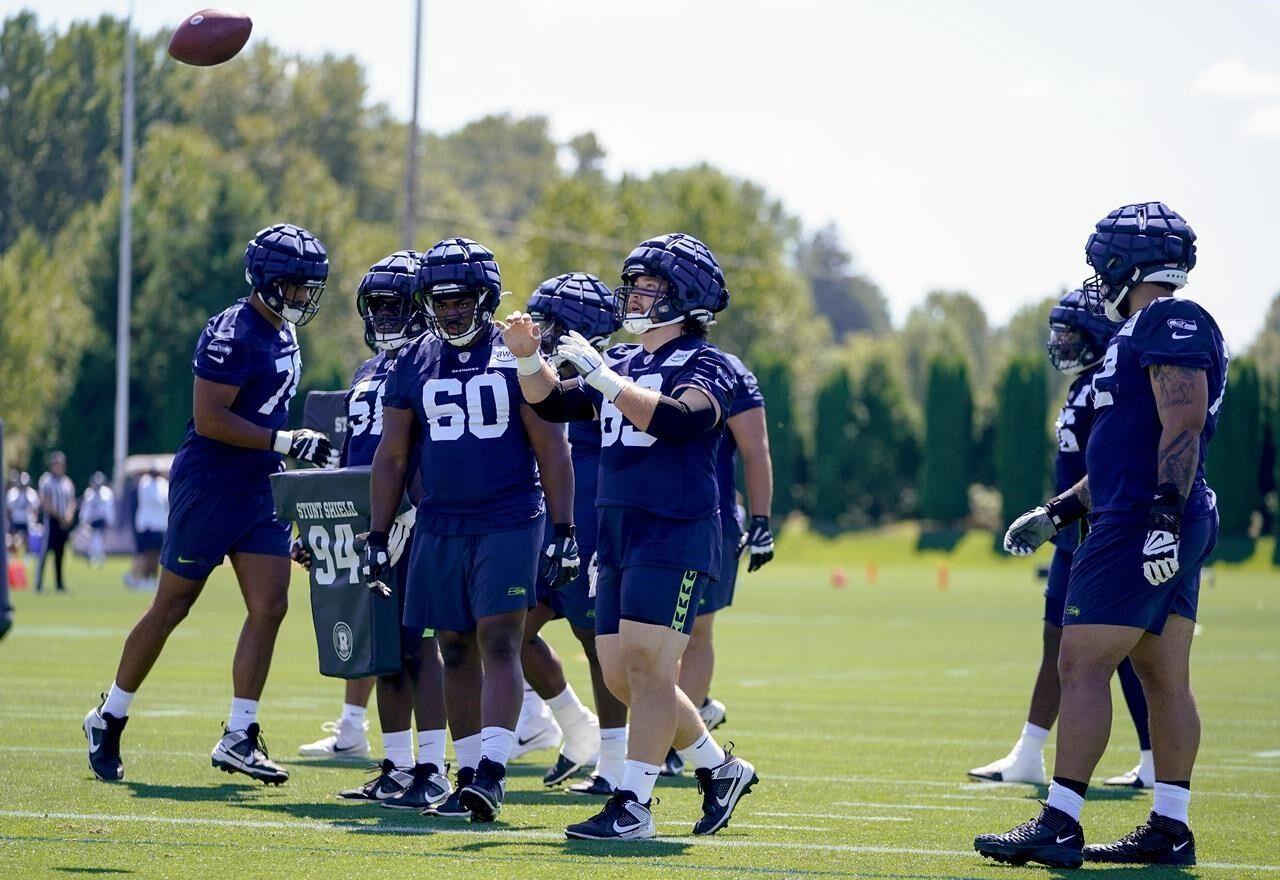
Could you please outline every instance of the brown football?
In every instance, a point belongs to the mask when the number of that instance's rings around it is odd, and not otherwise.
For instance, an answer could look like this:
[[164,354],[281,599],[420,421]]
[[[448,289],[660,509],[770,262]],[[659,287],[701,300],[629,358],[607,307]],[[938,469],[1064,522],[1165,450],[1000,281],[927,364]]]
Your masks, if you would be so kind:
[[184,63],[197,66],[208,66],[220,64],[234,57],[246,44],[252,29],[252,22],[249,17],[237,12],[219,9],[204,9],[187,17],[174,33],[167,48],[170,56]]

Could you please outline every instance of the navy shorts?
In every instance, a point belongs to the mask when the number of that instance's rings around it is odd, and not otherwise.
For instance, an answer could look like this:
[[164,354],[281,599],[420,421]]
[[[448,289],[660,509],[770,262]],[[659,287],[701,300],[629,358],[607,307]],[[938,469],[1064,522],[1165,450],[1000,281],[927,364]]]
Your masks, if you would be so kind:
[[1062,626],[1073,556],[1073,552],[1055,546],[1053,557],[1049,566],[1047,584],[1044,593],[1045,602],[1044,621],[1055,626]]
[[1218,513],[1211,500],[1193,498],[1183,519],[1179,550],[1180,571],[1173,579],[1159,586],[1152,586],[1144,577],[1142,567],[1142,549],[1148,529],[1145,521],[1119,520],[1103,515],[1093,522],[1088,536],[1075,554],[1064,612],[1064,625],[1105,624],[1142,628],[1156,635],[1160,634],[1170,613],[1196,620],[1201,569],[1215,545],[1218,531]]
[[536,573],[543,540],[544,517],[540,516],[530,524],[514,529],[477,535],[436,535],[415,530],[405,600],[404,627],[465,633],[473,631],[481,618],[532,608],[536,600]]
[[742,532],[735,526],[723,532],[721,561],[719,578],[708,583],[702,595],[698,610],[698,614],[711,614],[731,606],[735,591],[739,560],[738,546]]
[[572,627],[582,629],[595,629],[595,599],[589,595],[589,583],[588,570],[590,560],[596,548],[579,543],[579,553],[581,564],[578,577],[558,589],[554,589],[539,577],[537,600],[547,606],[554,612],[556,619],[565,618]]
[[163,544],[165,532],[152,530],[136,532],[135,541],[138,553],[160,550]]
[[269,488],[241,490],[217,489],[195,485],[189,480],[178,478],[171,483],[168,525],[161,550],[161,565],[176,575],[193,580],[204,580],[229,554],[244,553],[289,557],[291,525],[276,518],[273,496]]

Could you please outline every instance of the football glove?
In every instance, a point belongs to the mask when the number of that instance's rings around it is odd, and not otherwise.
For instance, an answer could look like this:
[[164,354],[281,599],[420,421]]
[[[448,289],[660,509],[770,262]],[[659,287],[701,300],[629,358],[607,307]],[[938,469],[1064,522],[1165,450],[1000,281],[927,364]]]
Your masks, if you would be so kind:
[[416,508],[411,507],[394,520],[388,534],[389,565],[393,567],[398,564],[408,543],[413,528],[416,521]]
[[561,337],[555,354],[571,365],[584,379],[587,384],[598,390],[611,402],[615,401],[625,386],[626,380],[605,364],[601,353],[584,337],[575,330]]
[[599,570],[598,555],[593,553],[589,560],[587,569],[588,583],[588,598],[596,598],[597,585]]
[[292,559],[308,572],[311,570],[312,562],[312,555],[310,551],[302,541],[301,536],[294,538],[290,550],[290,555]]
[[1019,516],[1009,527],[1003,541],[1003,546],[1007,553],[1018,556],[1030,555],[1068,525],[1084,516],[1088,511],[1073,491],[1053,499]]
[[272,438],[272,449],[278,453],[328,469],[337,468],[339,453],[333,446],[329,438],[320,432],[305,428],[294,431],[274,431]]
[[393,592],[383,579],[392,567],[391,557],[388,545],[388,532],[370,532],[356,537],[358,542],[363,538],[361,572],[369,589],[384,598],[390,598]]
[[748,572],[754,572],[772,560],[774,555],[774,542],[771,530],[769,517],[755,514],[752,518],[748,531],[740,535],[738,551],[739,555],[745,550],[749,550],[750,559],[748,568]]
[[553,536],[544,550],[539,572],[540,578],[553,589],[559,589],[577,577],[580,569],[579,549],[574,532],[574,526],[569,524],[554,524],[553,529]]
[[1179,570],[1180,529],[1184,503],[1174,484],[1164,483],[1157,487],[1149,520],[1149,527],[1143,547],[1143,575],[1152,586],[1162,585],[1176,576]]

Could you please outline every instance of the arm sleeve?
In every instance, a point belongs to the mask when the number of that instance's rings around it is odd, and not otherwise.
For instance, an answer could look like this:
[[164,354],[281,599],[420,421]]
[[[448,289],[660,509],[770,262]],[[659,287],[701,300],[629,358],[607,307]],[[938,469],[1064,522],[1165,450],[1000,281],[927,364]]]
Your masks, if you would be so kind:
[[681,442],[689,440],[714,428],[717,423],[716,414],[711,402],[705,395],[684,393],[675,399],[664,395],[660,397],[646,433],[663,440]]
[[198,341],[192,363],[192,371],[197,377],[217,383],[241,387],[249,380],[255,369],[254,351],[245,341],[229,336],[215,336],[206,328]]
[[1143,330],[1139,360],[1140,367],[1146,368],[1155,365],[1181,366],[1206,370],[1213,366],[1216,350],[1211,322],[1195,304],[1186,300],[1173,300],[1151,315],[1151,321]]
[[565,422],[594,420],[596,413],[593,398],[583,387],[580,378],[569,381],[561,381],[556,384],[549,395],[538,403],[529,405],[537,415],[548,422]]
[[708,346],[691,358],[683,370],[673,378],[673,397],[680,398],[680,390],[687,387],[697,388],[715,401],[722,420],[727,420],[730,414],[734,396],[735,379],[733,370],[727,359],[718,350]]

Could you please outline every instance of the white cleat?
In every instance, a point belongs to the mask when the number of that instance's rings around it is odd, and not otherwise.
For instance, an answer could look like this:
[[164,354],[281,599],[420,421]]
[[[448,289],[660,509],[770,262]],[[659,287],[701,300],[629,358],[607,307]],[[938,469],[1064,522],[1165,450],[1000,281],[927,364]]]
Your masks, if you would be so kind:
[[1042,752],[1034,751],[1019,751],[1015,749],[1006,757],[990,764],[969,770],[968,775],[975,779],[990,782],[1021,783],[1040,785],[1046,784],[1047,778]]
[[721,725],[725,723],[727,714],[725,705],[721,702],[712,698],[708,697],[698,711],[701,718],[707,730],[712,731]]
[[1123,787],[1138,789],[1152,789],[1155,783],[1153,768],[1144,768],[1141,762],[1129,772],[1106,779],[1104,785],[1108,786]]
[[535,750],[560,747],[563,737],[562,730],[553,717],[549,708],[543,704],[541,712],[531,717],[523,717],[517,725],[515,741],[510,755],[510,759],[515,759]]
[[322,729],[330,734],[312,743],[300,745],[298,752],[304,757],[361,762],[367,760],[373,752],[366,735],[370,723],[366,720],[358,730],[355,725],[345,723],[340,720],[322,723]]
[[598,717],[593,713],[588,712],[585,718],[563,730],[564,737],[561,752],[565,757],[581,766],[592,764],[598,759],[601,743]]

